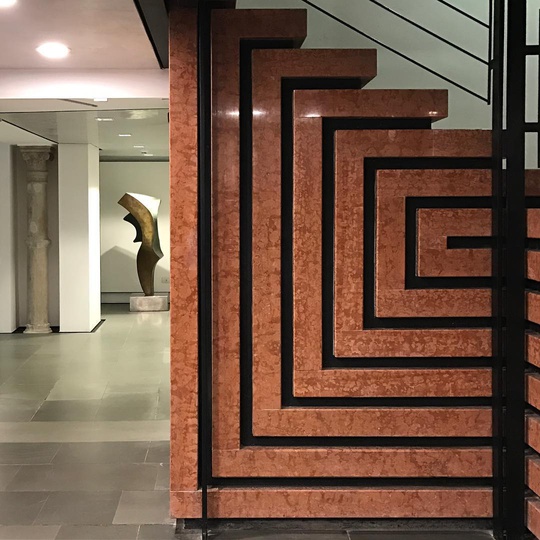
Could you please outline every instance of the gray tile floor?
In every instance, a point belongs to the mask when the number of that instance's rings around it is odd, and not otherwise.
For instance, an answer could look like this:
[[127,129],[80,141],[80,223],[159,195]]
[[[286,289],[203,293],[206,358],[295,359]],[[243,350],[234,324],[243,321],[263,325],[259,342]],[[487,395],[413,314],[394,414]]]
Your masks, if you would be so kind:
[[104,306],[105,323],[93,334],[56,334],[44,336],[0,335],[0,540],[111,540],[174,539],[174,525],[168,514],[169,450],[169,313],[130,314],[125,306]]
[[[0,540],[165,540],[174,538],[174,525],[168,515],[169,449],[169,313],[130,314],[125,306],[104,306],[105,323],[93,334],[56,334],[44,336],[0,335]],[[219,540],[440,540],[484,540],[491,537],[484,534],[458,533],[450,536],[431,532],[420,533],[294,532],[256,531],[228,531],[210,536]],[[179,538],[191,539],[200,538],[200,533],[184,532]]]

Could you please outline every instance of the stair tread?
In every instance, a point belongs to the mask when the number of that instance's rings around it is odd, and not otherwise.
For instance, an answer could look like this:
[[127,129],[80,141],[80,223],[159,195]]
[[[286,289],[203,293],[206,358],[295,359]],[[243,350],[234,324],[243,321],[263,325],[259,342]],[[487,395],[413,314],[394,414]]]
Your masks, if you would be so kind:
[[295,47],[300,47],[307,36],[307,9],[221,9],[212,11],[212,36],[230,36],[242,29],[240,32],[245,39],[273,39],[277,40],[284,39],[291,40]]
[[354,90],[304,90],[295,92],[294,101],[295,118],[332,117],[370,117],[393,118],[423,118],[428,117],[435,121],[448,117],[448,90],[426,89],[397,89],[391,90],[375,89],[371,90],[361,89]]

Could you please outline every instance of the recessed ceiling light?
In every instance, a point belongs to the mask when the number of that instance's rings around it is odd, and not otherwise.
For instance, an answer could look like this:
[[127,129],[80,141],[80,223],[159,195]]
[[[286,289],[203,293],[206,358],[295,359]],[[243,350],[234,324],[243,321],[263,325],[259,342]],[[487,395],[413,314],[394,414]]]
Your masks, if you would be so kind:
[[6,8],[13,7],[17,2],[17,0],[0,0],[0,8]]
[[139,149],[143,149],[146,147],[143,145],[135,145],[132,147]]
[[144,153],[145,157],[153,157],[154,155],[155,154],[145,153],[145,155]]
[[108,102],[108,98],[94,98],[93,101],[96,102]]
[[130,137],[133,135],[126,133],[124,134],[120,134],[117,136],[122,137]]
[[65,45],[61,43],[57,42],[47,42],[37,47],[36,51],[43,56],[49,59],[62,59],[67,57],[70,53],[70,49]]
[[96,121],[101,122],[112,122],[113,120],[113,118],[107,117],[96,117]]

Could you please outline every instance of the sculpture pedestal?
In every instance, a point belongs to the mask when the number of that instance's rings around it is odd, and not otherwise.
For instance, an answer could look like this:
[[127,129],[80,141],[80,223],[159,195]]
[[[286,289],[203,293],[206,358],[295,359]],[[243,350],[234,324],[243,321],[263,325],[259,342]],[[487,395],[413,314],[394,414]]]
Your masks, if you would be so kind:
[[153,312],[168,311],[169,309],[168,296],[154,296],[132,295],[130,298],[130,312]]

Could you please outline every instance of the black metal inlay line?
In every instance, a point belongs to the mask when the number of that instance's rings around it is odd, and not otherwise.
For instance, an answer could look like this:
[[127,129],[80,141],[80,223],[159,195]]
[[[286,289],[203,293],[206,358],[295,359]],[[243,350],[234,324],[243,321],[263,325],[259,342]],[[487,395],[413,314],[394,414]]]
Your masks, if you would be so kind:
[[426,448],[473,447],[492,446],[492,437],[370,437],[288,437],[284,436],[274,437],[255,436],[251,435],[242,440],[242,446],[264,446],[290,448],[295,447],[302,448],[325,447],[373,447],[396,448],[403,447]]
[[[398,170],[403,169],[491,169],[491,160],[483,158],[370,158],[364,160],[364,300],[363,304],[364,312],[364,329],[383,328],[415,328],[419,329],[440,328],[479,328],[490,327],[494,324],[491,318],[464,317],[456,318],[430,318],[426,317],[408,318],[383,318],[375,316],[375,283],[376,253],[375,249],[376,233],[375,220],[376,196],[376,181],[377,171],[384,169]],[[408,246],[413,256],[416,250],[416,237],[413,246]],[[490,207],[492,202],[480,201],[483,207]],[[441,278],[416,278],[415,282],[426,279],[443,279]],[[435,204],[435,201],[424,201],[428,204]],[[456,203],[460,205],[460,199],[456,197]],[[421,204],[418,199],[415,204]],[[454,278],[457,282],[461,278]],[[450,201],[455,198],[449,197]]]
[[237,488],[267,487],[337,487],[392,487],[419,488],[428,487],[432,488],[469,487],[486,487],[491,485],[491,478],[451,477],[431,477],[427,478],[417,477],[315,477],[274,477],[268,478],[246,477],[227,477],[215,479],[214,485],[219,487],[220,485]]
[[212,216],[211,123],[212,111],[211,94],[211,8],[204,1],[198,5],[197,18],[197,46],[198,58],[197,63],[198,137],[197,144],[198,186],[197,262],[198,290],[198,395],[199,426],[198,433],[198,479],[201,490],[202,537],[206,540],[208,536],[208,489],[212,482],[212,365],[213,334],[212,329]]
[[253,400],[251,367],[253,351],[252,342],[252,181],[252,113],[253,109],[252,86],[252,52],[256,49],[269,49],[290,48],[294,46],[294,42],[290,40],[242,40],[240,44],[240,184],[240,336],[240,376],[241,398],[240,417],[241,439],[251,434]]
[[454,249],[492,249],[494,246],[494,239],[491,237],[473,236],[461,237],[451,236],[447,236],[447,249],[451,250]]
[[[494,201],[489,197],[443,197],[407,197],[405,213],[405,289],[456,289],[479,288],[492,288],[493,280],[489,277],[421,277],[417,275],[418,263],[418,210],[422,209],[485,208],[491,209]],[[467,240],[460,237],[458,241]]]
[[[241,440],[243,445],[267,444],[270,439],[279,445],[304,444],[341,445],[340,441],[352,441],[347,437],[313,437],[277,438],[253,437],[252,432],[252,302],[252,202],[252,113],[251,60],[253,48],[276,48],[286,46],[286,42],[268,40],[260,41],[244,40],[241,46],[241,108],[240,112],[241,144],[240,250],[241,254]],[[297,89],[330,89],[359,88],[363,83],[357,79],[326,79],[298,78],[284,80],[282,84],[282,155],[284,180],[282,185],[283,205],[282,265],[283,275],[291,275],[291,280],[282,280],[283,322],[283,336],[284,348],[292,348],[292,341],[287,341],[285,328],[292,326],[292,212],[293,92]],[[363,399],[344,400],[329,398],[320,398],[315,401],[302,399],[302,406],[335,406],[339,402],[339,406],[389,406],[393,403],[398,406],[443,406],[449,404],[456,406],[490,406],[490,398],[474,398],[470,399],[450,398]],[[431,119],[405,120],[372,119],[363,121],[355,119],[339,119],[337,123],[348,128],[381,129],[412,128],[425,129],[430,127]],[[376,437],[372,442],[377,441],[382,444],[399,445],[407,441],[413,444],[445,444],[444,438],[390,438],[385,442]],[[292,366],[292,362],[283,362],[283,393],[291,403],[298,404],[292,394],[292,372],[287,372]],[[370,438],[352,438],[360,444],[371,444]]]
[[[511,540],[523,538],[527,530],[525,497],[526,493],[525,454],[525,397],[524,372],[526,364],[525,337],[526,323],[525,280],[526,276],[525,257],[527,230],[527,215],[525,193],[525,131],[538,131],[538,125],[531,126],[525,123],[527,32],[527,0],[513,0],[505,3],[508,7],[507,26],[500,20],[498,36],[501,42],[507,37],[507,53],[500,54],[498,69],[500,79],[499,84],[502,88],[506,81],[506,103],[501,97],[494,112],[494,130],[497,140],[502,139],[503,118],[507,119],[503,147],[506,164],[506,171],[501,158],[497,164],[497,174],[506,187],[506,197],[501,226],[502,236],[506,238],[506,245],[501,262],[506,282],[502,306],[506,322],[503,335],[502,352],[505,365],[504,373],[506,405],[504,412],[504,432],[505,456],[503,473],[504,497],[502,509],[506,538]],[[500,2],[500,9],[504,14],[504,2]]]

